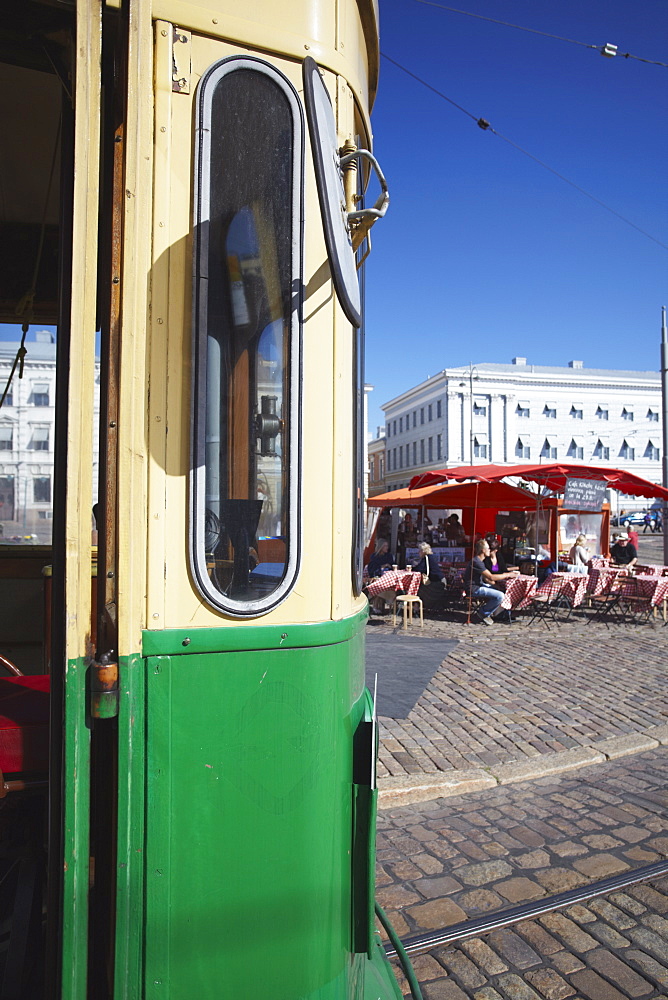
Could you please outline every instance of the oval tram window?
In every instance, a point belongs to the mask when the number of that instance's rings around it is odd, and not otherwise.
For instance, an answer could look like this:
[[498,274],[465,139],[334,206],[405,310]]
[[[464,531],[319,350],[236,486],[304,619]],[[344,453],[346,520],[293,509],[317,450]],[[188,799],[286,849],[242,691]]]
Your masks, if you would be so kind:
[[252,57],[231,57],[211,66],[200,82],[197,102],[194,275],[193,458],[191,480],[191,562],[196,583],[210,604],[235,616],[254,616],[271,609],[285,597],[295,579],[299,564],[300,414],[300,337],[302,283],[303,124],[301,106],[293,86],[274,66]]

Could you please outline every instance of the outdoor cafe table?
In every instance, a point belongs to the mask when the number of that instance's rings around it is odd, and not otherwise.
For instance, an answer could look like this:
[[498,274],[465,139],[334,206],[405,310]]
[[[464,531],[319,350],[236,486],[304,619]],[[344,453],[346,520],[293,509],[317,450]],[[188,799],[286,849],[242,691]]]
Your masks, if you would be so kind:
[[553,573],[543,582],[536,592],[542,596],[546,596],[551,601],[560,596],[565,596],[570,602],[572,607],[578,607],[583,601],[587,592],[588,578],[585,574]]
[[532,597],[537,585],[537,580],[535,576],[532,576],[520,574],[515,578],[508,580],[504,597],[501,603],[501,607],[508,610],[519,610],[529,606]]
[[619,592],[621,597],[641,597],[649,599],[651,605],[655,608],[662,604],[664,605],[664,618],[666,610],[665,603],[668,598],[668,577],[638,574],[620,582]]
[[391,570],[386,572],[380,577],[372,580],[367,587],[367,594],[369,598],[377,597],[390,590],[403,591],[407,594],[413,596],[417,595],[422,579],[422,574],[404,570]]
[[636,564],[634,567],[636,574],[654,576],[660,577],[665,574],[666,567],[660,565]]
[[587,590],[590,596],[599,596],[605,594],[611,589],[616,589],[618,578],[628,575],[628,571],[624,568],[617,568],[607,567],[598,569],[594,568],[591,569],[588,577],[582,577],[588,581]]

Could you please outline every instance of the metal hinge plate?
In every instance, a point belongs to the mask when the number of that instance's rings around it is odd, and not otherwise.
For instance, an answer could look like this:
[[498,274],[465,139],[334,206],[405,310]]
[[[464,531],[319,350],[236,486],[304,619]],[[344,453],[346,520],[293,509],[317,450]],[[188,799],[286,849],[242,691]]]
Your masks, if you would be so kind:
[[172,32],[172,91],[185,94],[190,94],[191,62],[191,33],[173,25]]

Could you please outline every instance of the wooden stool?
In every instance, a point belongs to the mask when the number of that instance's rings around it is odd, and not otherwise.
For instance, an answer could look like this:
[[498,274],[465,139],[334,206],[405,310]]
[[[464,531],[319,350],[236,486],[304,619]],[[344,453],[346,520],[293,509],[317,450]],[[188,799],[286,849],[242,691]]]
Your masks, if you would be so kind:
[[410,606],[410,619],[412,624],[413,618],[413,604],[416,603],[419,605],[420,615],[420,621],[421,627],[424,627],[423,610],[423,603],[421,598],[416,595],[398,595],[394,598],[393,607],[393,625],[396,626],[397,622],[397,604],[400,603],[403,605],[403,629],[407,631],[408,621],[408,610]]

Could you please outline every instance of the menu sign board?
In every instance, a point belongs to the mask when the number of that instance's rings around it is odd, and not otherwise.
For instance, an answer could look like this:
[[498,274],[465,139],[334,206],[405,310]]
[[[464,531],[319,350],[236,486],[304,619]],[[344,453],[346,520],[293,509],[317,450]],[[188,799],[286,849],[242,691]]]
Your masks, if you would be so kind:
[[606,481],[602,480],[570,478],[566,480],[563,508],[584,511],[600,511],[604,500],[607,486]]

